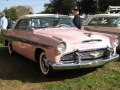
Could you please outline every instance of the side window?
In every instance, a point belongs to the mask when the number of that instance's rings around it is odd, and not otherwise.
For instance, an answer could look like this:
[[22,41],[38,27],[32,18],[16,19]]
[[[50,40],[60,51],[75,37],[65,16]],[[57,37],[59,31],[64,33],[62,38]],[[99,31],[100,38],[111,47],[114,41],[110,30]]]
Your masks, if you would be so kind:
[[112,22],[113,26],[113,27],[120,26],[120,17],[114,17]]
[[23,19],[19,20],[15,28],[16,29],[24,30],[28,30],[30,27],[29,28],[30,20],[31,19]]
[[93,18],[89,23],[88,25],[91,26],[96,26],[98,22],[98,18]]
[[41,27],[41,23],[39,19],[38,18],[34,18],[33,20],[32,18],[31,26],[35,28],[37,27]]
[[54,19],[52,18],[42,18],[40,19],[41,23],[41,27],[47,27],[55,25],[54,24]]
[[41,18],[33,18],[31,24],[32,22],[32,27],[35,28],[42,28],[46,27],[53,26],[54,22],[54,19],[50,18],[45,18],[47,17],[43,18],[45,17]]
[[19,20],[16,25],[15,28],[16,29],[20,29],[20,27],[22,22],[21,21],[23,20]]
[[72,25],[72,23],[69,18],[62,18],[59,20],[59,24],[61,24]]
[[112,27],[112,18],[110,17],[100,17],[98,20],[98,26],[108,27]]

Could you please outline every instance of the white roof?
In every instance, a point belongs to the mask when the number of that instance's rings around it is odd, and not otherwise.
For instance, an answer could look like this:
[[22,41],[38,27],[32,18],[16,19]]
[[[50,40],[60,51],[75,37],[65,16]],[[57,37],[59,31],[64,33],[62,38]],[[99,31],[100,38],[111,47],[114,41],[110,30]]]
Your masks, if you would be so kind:
[[94,14],[96,15],[92,15],[95,17],[120,17],[120,14]]
[[55,14],[28,14],[26,15],[22,15],[19,19],[27,18],[38,17],[69,17],[67,15],[63,15]]

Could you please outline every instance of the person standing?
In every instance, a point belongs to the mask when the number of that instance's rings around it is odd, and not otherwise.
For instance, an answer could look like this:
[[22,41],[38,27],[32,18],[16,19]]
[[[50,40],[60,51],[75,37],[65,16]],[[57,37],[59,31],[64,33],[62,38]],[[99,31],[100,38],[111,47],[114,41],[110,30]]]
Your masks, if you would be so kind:
[[79,29],[83,28],[82,27],[82,21],[80,17],[78,9],[74,9],[73,8],[72,13],[74,17],[73,22],[75,26]]
[[3,14],[2,17],[0,20],[0,28],[3,29],[7,29],[8,23],[7,17],[6,19],[4,12]]
[[13,24],[11,19],[9,17],[8,20],[8,24],[7,29],[11,29],[12,28],[12,24]]

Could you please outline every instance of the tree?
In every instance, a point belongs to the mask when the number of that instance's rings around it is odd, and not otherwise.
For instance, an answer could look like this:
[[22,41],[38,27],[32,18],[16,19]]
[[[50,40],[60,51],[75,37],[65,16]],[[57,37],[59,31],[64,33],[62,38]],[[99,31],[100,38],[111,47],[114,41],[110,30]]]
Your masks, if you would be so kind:
[[99,3],[99,12],[101,13],[105,13],[108,8],[109,4],[110,6],[110,1],[109,3],[110,0],[99,0],[98,5]]
[[33,12],[33,9],[29,6],[18,6],[13,8],[17,9],[16,10],[17,16],[20,17],[22,15],[29,14],[29,12]]
[[7,8],[2,11],[6,14],[7,19],[8,18],[12,18],[10,19],[14,20],[18,19],[21,15],[28,14],[30,14],[28,13],[33,11],[33,9],[32,8],[28,6],[29,7],[25,6],[15,6],[17,7],[12,7],[9,9],[7,9]]
[[97,5],[96,0],[82,0],[82,2],[77,2],[77,0],[51,0],[49,4],[45,4],[45,9],[44,13],[55,13],[64,14],[68,14],[66,15],[70,14],[71,10],[76,7],[79,9],[81,14],[83,13],[88,14],[93,14],[97,12]]
[[109,0],[111,6],[120,6],[120,0]]
[[81,9],[80,8],[80,12],[87,14],[92,14],[101,13],[105,13],[109,6],[109,5],[116,6],[120,6],[120,0],[82,0],[82,1],[79,5]]
[[80,10],[81,13],[90,14],[95,14],[97,11],[97,5],[96,1],[92,0],[82,0],[82,3],[81,1],[79,5],[81,9]]
[[76,1],[78,0],[51,0],[50,3],[44,5],[45,9],[46,10],[42,13],[52,13],[57,14],[55,13],[63,14],[67,15],[70,14],[70,13],[72,9],[72,8],[76,7]]
[[7,8],[2,11],[6,14],[6,17],[12,19],[12,20],[16,20],[18,18],[17,13],[15,8],[11,7],[12,8],[8,9]]

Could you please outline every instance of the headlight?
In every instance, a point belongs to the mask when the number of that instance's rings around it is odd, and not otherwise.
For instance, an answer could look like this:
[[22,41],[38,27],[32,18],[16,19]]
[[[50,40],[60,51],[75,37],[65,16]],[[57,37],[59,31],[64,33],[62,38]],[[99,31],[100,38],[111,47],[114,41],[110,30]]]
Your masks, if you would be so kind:
[[114,35],[112,36],[116,39],[119,38],[118,35]]
[[116,45],[116,48],[119,44],[119,40],[117,39],[115,39],[114,44],[115,47]]
[[59,53],[63,53],[66,49],[66,45],[63,43],[62,43],[58,45],[57,48],[57,49]]

